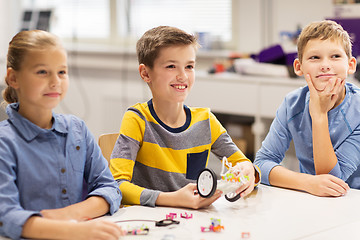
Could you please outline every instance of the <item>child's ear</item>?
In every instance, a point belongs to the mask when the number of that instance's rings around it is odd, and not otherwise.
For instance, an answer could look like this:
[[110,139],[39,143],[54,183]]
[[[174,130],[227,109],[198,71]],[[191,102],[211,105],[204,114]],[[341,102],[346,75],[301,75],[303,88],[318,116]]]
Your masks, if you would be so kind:
[[9,86],[15,89],[18,89],[19,87],[19,85],[17,79],[17,75],[15,70],[11,68],[7,68],[7,70],[6,81]]
[[353,56],[349,61],[348,75],[349,74],[354,74],[356,71],[357,62],[355,58]]
[[147,83],[151,82],[150,81],[149,73],[148,71],[148,67],[146,65],[142,64],[140,64],[139,67],[139,73],[141,77],[143,80],[144,81]]
[[303,75],[303,71],[301,69],[301,64],[299,59],[297,58],[296,58],[293,63],[293,65],[294,71],[296,75],[301,76]]

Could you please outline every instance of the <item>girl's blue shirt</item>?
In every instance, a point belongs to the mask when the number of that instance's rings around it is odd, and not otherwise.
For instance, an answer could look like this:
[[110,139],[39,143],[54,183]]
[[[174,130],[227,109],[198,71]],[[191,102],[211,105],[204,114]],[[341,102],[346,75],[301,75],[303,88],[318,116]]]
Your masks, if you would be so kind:
[[102,155],[101,151],[94,138],[83,121],[72,115],[53,114],[53,125],[51,129],[43,129],[24,118],[18,112],[19,104],[15,103],[7,106],[8,119],[0,122],[0,235],[7,236],[13,239],[20,238],[23,225],[31,215],[40,215],[40,209],[52,209],[65,207],[80,202],[89,196],[101,196],[110,204],[110,215],[117,211],[120,205],[122,195],[108,167],[108,163]]

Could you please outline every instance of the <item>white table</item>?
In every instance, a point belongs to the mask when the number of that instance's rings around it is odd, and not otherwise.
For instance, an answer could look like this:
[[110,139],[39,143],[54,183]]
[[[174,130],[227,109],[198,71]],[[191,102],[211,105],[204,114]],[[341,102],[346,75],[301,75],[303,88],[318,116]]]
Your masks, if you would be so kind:
[[[159,220],[164,219],[168,213],[177,213],[180,224],[167,227],[155,227],[155,223],[143,221],[120,223],[124,228],[145,225],[150,228],[149,234],[145,236],[127,236],[123,239],[170,239],[203,240],[236,239],[242,239],[241,232],[250,232],[250,240],[274,239],[278,240],[303,239],[309,240],[322,239],[360,239],[360,191],[351,189],[346,196],[336,198],[328,197],[317,197],[306,193],[274,187],[260,185],[250,196],[232,203],[222,197],[207,209],[197,210],[191,210],[175,208],[158,207],[154,208],[138,206],[133,206],[120,209],[115,215],[106,218],[112,221],[121,220],[132,220],[136,219]],[[201,232],[200,227],[210,225],[212,217],[221,219],[224,230],[218,233],[212,232]],[[180,218],[180,213],[193,213],[193,219]],[[167,235],[174,238],[163,238]]]
[[[118,223],[125,228],[145,225],[150,229],[149,234],[144,236],[128,235],[121,239],[145,239],[159,240],[163,239],[190,240],[241,240],[241,232],[250,232],[250,240],[261,240],[266,239],[273,240],[281,240],[302,239],[307,240],[360,239],[360,190],[351,189],[346,196],[336,198],[326,197],[317,197],[306,193],[263,185],[259,186],[250,196],[232,203],[222,197],[207,209],[197,210],[192,210],[177,208],[133,206],[122,208],[112,216],[102,217],[111,221],[140,219],[145,220],[162,220],[170,213],[177,213],[178,217],[174,219],[180,221],[180,225],[173,225],[166,227],[155,227],[154,222],[139,221]],[[224,229],[220,232],[201,232],[201,226],[209,226],[211,222],[210,218],[220,218]],[[180,214],[186,212],[193,215],[192,219],[180,218]]]

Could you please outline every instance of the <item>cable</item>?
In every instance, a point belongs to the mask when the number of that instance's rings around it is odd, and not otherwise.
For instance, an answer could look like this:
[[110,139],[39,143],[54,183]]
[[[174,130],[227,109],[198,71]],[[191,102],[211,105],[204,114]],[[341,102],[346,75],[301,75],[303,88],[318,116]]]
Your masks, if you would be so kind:
[[177,221],[172,219],[164,219],[159,221],[153,220],[147,220],[136,219],[132,220],[123,220],[115,221],[115,223],[128,222],[138,221],[151,222],[155,222],[155,226],[161,227],[166,226],[168,226],[174,224],[179,224],[180,222],[181,221]]
[[149,222],[157,222],[156,220],[152,220],[140,219],[132,219],[130,220],[122,220],[114,221],[114,223],[118,223],[129,222],[134,222],[138,221]]

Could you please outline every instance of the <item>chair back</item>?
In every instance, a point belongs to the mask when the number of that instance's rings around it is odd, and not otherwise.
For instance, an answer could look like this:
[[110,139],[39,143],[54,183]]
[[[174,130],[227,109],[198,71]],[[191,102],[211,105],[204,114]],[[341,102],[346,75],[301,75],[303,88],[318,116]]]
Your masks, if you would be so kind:
[[103,156],[105,157],[109,164],[110,164],[110,157],[117,139],[119,135],[119,133],[106,133],[108,134],[103,134],[99,136],[98,143],[102,152]]

